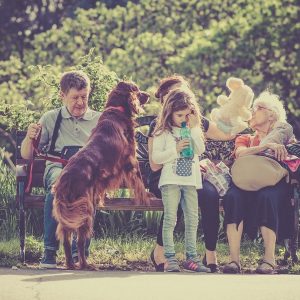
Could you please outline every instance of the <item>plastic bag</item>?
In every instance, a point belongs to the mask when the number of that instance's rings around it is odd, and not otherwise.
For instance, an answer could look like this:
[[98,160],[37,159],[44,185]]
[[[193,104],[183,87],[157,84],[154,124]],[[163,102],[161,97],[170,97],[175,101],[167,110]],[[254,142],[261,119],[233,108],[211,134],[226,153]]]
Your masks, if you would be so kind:
[[220,196],[224,196],[226,193],[230,185],[231,181],[231,177],[229,168],[222,162],[217,163],[219,164],[214,164],[213,162],[208,159],[203,159],[205,160],[200,161],[200,165],[207,171],[202,173],[204,174],[203,175],[204,179],[208,181],[215,186]]

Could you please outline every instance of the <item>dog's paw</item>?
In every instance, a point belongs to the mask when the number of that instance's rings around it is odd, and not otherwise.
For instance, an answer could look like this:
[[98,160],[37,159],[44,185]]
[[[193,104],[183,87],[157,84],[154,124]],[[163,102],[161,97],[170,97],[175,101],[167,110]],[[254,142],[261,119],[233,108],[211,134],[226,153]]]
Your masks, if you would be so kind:
[[93,271],[97,271],[98,269],[98,267],[96,265],[92,264],[91,264],[85,263],[87,264],[82,264],[78,266],[78,269],[82,270]]
[[74,270],[77,269],[76,265],[73,263],[69,263],[71,264],[66,264],[66,269],[70,270]]

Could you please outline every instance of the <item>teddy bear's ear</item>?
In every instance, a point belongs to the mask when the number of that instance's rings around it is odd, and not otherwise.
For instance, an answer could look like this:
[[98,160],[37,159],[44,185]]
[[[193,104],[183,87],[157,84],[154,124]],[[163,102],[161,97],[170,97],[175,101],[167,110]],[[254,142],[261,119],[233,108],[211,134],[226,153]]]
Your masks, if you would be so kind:
[[239,88],[244,85],[244,84],[243,80],[238,78],[231,77],[227,80],[226,85],[231,91],[234,90],[238,89]]
[[217,103],[221,106],[225,104],[229,99],[230,98],[224,95],[219,95],[217,99]]

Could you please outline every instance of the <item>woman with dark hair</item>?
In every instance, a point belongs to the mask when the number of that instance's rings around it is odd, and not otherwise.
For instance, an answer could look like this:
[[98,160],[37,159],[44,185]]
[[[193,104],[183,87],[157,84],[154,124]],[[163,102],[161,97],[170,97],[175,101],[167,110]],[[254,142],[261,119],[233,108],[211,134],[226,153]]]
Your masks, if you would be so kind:
[[[203,259],[203,263],[210,268],[211,272],[217,272],[218,268],[216,252],[216,246],[218,237],[219,221],[219,196],[217,190],[212,184],[205,180],[204,180],[202,189],[198,190],[198,200],[201,211],[201,222],[203,228],[206,252]],[[163,104],[166,96],[171,90],[178,88],[183,88],[190,89],[188,82],[183,77],[178,75],[175,75],[162,79],[154,96]],[[155,119],[150,125],[148,136],[149,154],[150,165],[153,172],[151,173],[149,178],[150,184],[150,191],[158,197],[162,196],[158,187],[158,183],[160,176],[162,166],[154,163],[152,159],[153,141],[153,133],[156,123]],[[151,254],[151,259],[157,272],[164,272],[165,262],[164,251],[162,237],[163,216],[162,216],[157,236],[157,243]],[[229,140],[234,137],[229,136],[220,130],[216,125],[205,118],[202,118],[202,126],[204,134],[208,138],[216,140]],[[178,219],[182,214],[182,210],[178,209]]]

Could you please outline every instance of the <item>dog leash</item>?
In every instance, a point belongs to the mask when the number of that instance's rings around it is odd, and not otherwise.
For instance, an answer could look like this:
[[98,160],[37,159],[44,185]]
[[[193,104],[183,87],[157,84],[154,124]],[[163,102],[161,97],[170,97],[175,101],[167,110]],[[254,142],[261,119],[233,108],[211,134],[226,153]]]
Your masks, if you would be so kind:
[[37,138],[32,140],[33,150],[33,157],[30,162],[29,171],[29,175],[27,185],[25,191],[25,193],[29,193],[31,189],[33,175],[33,171],[34,159],[37,158],[43,159],[46,160],[53,162],[61,163],[64,167],[68,162],[68,160],[56,157],[51,157],[46,154],[43,154],[38,148],[39,143],[41,138],[41,129],[40,132]]
[[[49,156],[46,154],[48,153],[44,154],[38,148],[39,143],[41,138],[41,129],[37,138],[33,140],[32,145],[33,143],[33,157],[30,163],[29,170],[29,175],[27,185],[25,191],[25,193],[29,193],[31,189],[32,182],[33,176],[33,172],[34,158],[38,158],[46,160],[53,162],[60,163],[64,166],[68,163],[68,160],[57,157]],[[50,152],[54,153],[54,145],[56,140],[58,131],[61,121],[61,111],[60,109],[57,119],[53,133],[53,136],[51,141]],[[106,108],[106,110],[111,109],[115,109],[119,111],[124,113],[125,111],[124,107],[120,106],[115,107],[111,106],[111,107]],[[60,154],[58,153],[55,152],[55,154]]]

